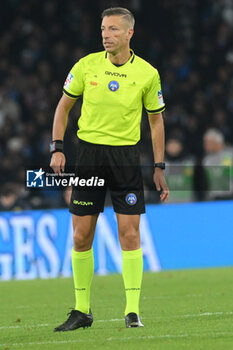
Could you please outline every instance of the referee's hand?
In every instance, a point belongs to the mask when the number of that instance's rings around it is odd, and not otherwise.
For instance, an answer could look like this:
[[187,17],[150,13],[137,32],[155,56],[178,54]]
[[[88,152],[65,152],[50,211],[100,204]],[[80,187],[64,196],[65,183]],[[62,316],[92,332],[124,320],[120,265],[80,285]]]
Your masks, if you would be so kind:
[[164,175],[163,170],[159,168],[155,168],[153,178],[157,191],[162,191],[162,194],[161,192],[160,197],[161,201],[166,202],[168,201],[169,195],[169,191]]
[[65,166],[66,160],[65,155],[61,152],[56,152],[54,153],[53,153],[50,164],[50,167],[53,169],[54,173],[59,174],[61,177],[63,172],[64,173]]

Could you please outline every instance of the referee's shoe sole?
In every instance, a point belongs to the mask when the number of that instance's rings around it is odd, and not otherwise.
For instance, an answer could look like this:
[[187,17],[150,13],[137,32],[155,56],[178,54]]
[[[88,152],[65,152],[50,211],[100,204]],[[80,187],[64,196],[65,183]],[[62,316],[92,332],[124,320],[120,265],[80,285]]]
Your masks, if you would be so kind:
[[125,316],[125,320],[126,328],[143,327],[144,327],[144,326],[140,320],[139,316],[135,313],[130,313]]
[[93,322],[93,316],[91,312],[88,314],[83,313],[77,310],[72,310],[71,312],[66,315],[69,315],[68,319],[62,324],[54,329],[54,332],[59,332],[70,331],[83,327],[83,328],[87,328],[91,326]]

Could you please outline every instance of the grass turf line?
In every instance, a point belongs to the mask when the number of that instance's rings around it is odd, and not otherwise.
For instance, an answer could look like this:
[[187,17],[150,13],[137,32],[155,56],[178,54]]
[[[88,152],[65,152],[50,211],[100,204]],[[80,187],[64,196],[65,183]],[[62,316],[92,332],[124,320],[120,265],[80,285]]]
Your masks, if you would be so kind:
[[233,332],[232,328],[233,312],[233,305],[232,300],[233,286],[232,282],[233,268],[217,269],[170,271],[156,273],[144,273],[141,302],[141,316],[145,327],[138,329],[126,329],[124,322],[124,311],[125,301],[122,277],[118,275],[102,276],[94,276],[92,287],[92,310],[94,317],[94,322],[91,328],[85,330],[81,329],[72,332],[62,333],[54,333],[53,328],[63,322],[67,318],[66,314],[74,305],[73,282],[71,278],[65,279],[60,278],[48,280],[16,281],[0,282],[0,349],[6,350],[15,349],[22,349],[71,350],[79,348],[86,349],[130,349],[189,350],[227,350],[233,349]]

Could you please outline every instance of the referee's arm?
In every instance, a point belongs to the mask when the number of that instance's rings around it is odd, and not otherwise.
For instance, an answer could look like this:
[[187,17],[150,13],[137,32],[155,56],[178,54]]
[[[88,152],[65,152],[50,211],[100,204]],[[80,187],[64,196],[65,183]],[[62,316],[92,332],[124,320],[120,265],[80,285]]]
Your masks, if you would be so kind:
[[[52,136],[52,140],[59,140],[63,141],[64,135],[67,125],[67,121],[69,113],[76,101],[76,99],[72,99],[63,94],[57,106],[54,117]],[[55,152],[57,153],[53,153],[51,160],[50,165],[54,172],[60,174],[64,172],[65,164],[66,161],[64,153],[60,152]]]
[[[164,154],[165,140],[164,125],[163,120],[162,113],[157,113],[159,114],[148,114],[150,127],[151,131],[152,142],[154,157],[154,162],[157,163],[164,162]],[[169,191],[164,175],[163,170],[159,168],[155,168],[153,178],[155,185],[157,190],[160,191],[162,190],[160,197],[163,202],[167,202],[169,197]]]

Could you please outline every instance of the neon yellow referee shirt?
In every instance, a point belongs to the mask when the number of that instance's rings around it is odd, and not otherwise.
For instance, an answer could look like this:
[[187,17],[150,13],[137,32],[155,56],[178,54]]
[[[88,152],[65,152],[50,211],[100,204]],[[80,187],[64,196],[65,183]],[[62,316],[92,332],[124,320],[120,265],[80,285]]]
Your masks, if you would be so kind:
[[159,74],[157,70],[147,62],[134,54],[131,49],[131,58],[123,65],[118,67],[111,63],[109,59],[108,54],[104,51],[87,55],[75,64],[68,75],[63,88],[63,93],[69,97],[75,99],[83,95],[83,102],[80,117],[78,123],[79,128],[77,134],[79,138],[87,142],[98,144],[117,146],[124,145],[135,145],[140,139],[140,127],[143,104],[148,113],[159,113],[164,111],[165,107],[162,94]]

